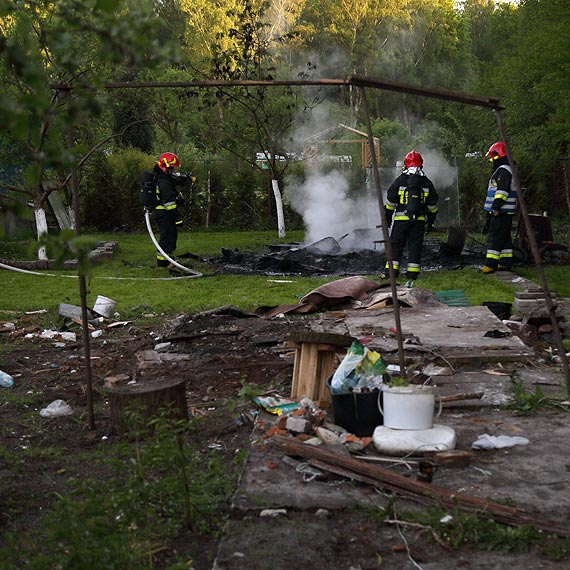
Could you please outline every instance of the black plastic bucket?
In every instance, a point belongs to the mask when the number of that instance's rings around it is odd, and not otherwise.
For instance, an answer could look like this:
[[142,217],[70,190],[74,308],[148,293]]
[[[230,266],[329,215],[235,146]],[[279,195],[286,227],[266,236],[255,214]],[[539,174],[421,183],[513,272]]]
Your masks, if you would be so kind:
[[497,317],[502,320],[506,320],[510,318],[511,312],[512,304],[508,303],[496,302],[483,302],[482,305],[487,307]]
[[[335,394],[331,392],[331,400],[334,419],[335,424],[344,428],[353,434],[360,437],[372,435],[376,427],[383,424],[383,417],[378,403],[382,404],[382,392],[377,390],[370,392]],[[331,377],[327,383],[330,389]]]

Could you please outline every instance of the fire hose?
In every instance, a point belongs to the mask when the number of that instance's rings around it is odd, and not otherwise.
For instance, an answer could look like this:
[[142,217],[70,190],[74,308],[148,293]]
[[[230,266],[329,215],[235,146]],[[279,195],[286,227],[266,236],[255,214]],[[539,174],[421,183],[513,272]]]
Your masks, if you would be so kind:
[[149,211],[145,209],[145,218],[147,229],[153,243],[161,255],[163,256],[176,267],[189,274],[187,277],[189,278],[198,277],[203,277],[203,274],[195,271],[179,263],[174,260],[167,254],[162,249],[157,241],[151,226],[150,215]]

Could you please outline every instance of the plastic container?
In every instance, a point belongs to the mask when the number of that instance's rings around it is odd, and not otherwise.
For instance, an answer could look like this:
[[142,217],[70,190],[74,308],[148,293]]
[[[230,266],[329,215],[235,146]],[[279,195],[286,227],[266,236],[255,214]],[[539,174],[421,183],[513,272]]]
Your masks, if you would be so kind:
[[14,381],[12,377],[8,374],[5,372],[0,370],[0,387],[9,388],[13,386],[14,385]]
[[[341,394],[333,394],[331,391],[331,401],[334,420],[335,424],[344,428],[353,434],[360,437],[371,436],[376,428],[383,423],[381,407],[382,392],[378,390],[371,392],[363,392],[359,393],[353,392]],[[327,383],[330,389],[331,376]]]
[[[384,385],[382,391],[382,405],[384,426],[393,429],[410,430],[432,429],[435,410],[435,387],[423,385],[395,386]],[[439,401],[439,410],[437,416],[441,413],[441,401]]]
[[93,310],[96,313],[102,316],[107,318],[111,318],[115,311],[117,302],[104,296],[99,295],[96,300]]

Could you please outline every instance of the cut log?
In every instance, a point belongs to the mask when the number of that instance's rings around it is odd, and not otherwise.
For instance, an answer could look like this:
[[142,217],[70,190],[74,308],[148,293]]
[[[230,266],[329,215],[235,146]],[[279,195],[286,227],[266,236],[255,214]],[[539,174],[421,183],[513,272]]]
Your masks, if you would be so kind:
[[119,434],[147,427],[150,420],[156,417],[165,417],[169,419],[188,419],[188,410],[185,391],[185,380],[177,378],[160,379],[119,386],[110,386],[108,390],[111,422],[114,431]]

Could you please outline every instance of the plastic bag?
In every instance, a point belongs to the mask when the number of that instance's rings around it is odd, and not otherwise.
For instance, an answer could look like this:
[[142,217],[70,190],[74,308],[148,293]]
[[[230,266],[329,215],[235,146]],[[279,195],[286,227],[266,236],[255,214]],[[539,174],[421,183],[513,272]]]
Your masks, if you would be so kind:
[[71,415],[73,412],[70,406],[64,400],[58,399],[49,404],[47,407],[40,410],[40,416],[45,417],[57,417]]
[[356,368],[362,361],[369,350],[362,345],[358,341],[354,341],[349,348],[349,349],[334,374],[331,381],[331,389],[332,393],[339,393],[348,392],[350,387],[354,386],[357,383],[353,381],[353,373]]
[[350,347],[341,363],[335,372],[331,381],[331,390],[332,394],[345,393],[356,387],[361,388],[367,387],[370,388],[379,387],[383,380],[383,376],[387,369],[387,365],[379,353],[370,350],[357,341],[354,341]]

